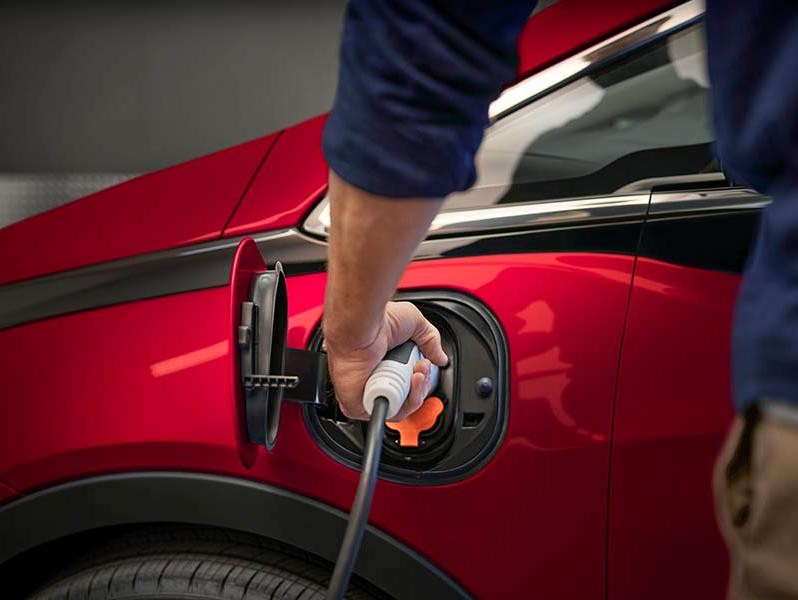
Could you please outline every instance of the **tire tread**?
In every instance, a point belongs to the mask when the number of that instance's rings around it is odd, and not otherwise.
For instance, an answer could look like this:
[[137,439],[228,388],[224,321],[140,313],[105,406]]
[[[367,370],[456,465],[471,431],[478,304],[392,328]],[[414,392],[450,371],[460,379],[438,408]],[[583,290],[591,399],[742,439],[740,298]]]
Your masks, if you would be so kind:
[[[79,559],[47,585],[32,595],[29,600],[125,600],[165,598],[195,600],[323,600],[330,574],[329,567],[309,555],[248,534],[219,530],[178,526],[167,528],[149,528],[113,540],[90,555]],[[375,597],[352,585],[346,598],[363,599]]]

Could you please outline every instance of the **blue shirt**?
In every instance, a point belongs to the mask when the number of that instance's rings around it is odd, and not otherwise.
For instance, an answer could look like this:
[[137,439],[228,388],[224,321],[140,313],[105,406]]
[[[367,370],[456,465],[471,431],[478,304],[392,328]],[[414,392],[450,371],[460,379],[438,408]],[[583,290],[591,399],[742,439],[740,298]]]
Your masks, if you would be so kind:
[[737,408],[742,411],[758,399],[775,398],[798,404],[798,5],[780,0],[709,0],[707,6],[707,30],[709,69],[713,92],[713,104],[718,154],[725,170],[734,179],[770,195],[774,202],[763,211],[756,243],[748,262],[736,308],[732,345],[733,387]]
[[475,181],[474,156],[488,122],[488,107],[504,85],[515,78],[517,69],[516,41],[536,2],[526,0],[495,3],[483,0],[350,0],[347,8],[341,46],[339,79],[336,98],[323,135],[323,151],[332,170],[347,182],[372,193],[396,197],[439,197],[469,188]]
[[[469,188],[475,180],[474,157],[488,121],[488,106],[505,84],[516,78],[516,41],[534,6],[533,1],[349,0],[342,39],[340,74],[335,102],[323,135],[323,148],[330,167],[344,180],[371,193],[392,197],[440,197]],[[763,214],[758,241],[749,261],[737,306],[733,338],[733,370],[735,402],[740,411],[762,397],[776,397],[798,403],[798,9],[778,0],[707,0],[707,34],[718,152],[725,171],[734,179],[772,195],[774,202]]]

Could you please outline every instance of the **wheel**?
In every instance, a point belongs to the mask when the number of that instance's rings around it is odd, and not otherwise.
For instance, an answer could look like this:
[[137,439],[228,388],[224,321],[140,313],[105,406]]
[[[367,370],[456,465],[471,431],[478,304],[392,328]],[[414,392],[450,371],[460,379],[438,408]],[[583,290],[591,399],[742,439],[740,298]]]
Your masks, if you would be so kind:
[[[178,527],[138,532],[116,540],[78,561],[30,596],[30,600],[262,600],[307,600],[324,599],[331,568],[312,557],[255,536],[221,530]],[[346,598],[365,599],[378,597],[351,584]]]

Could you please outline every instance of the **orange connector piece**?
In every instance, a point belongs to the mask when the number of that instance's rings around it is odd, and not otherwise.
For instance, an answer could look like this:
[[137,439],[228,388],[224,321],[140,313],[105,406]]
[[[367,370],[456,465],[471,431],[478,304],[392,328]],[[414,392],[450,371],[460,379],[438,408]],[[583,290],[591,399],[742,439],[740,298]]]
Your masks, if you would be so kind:
[[419,447],[419,434],[433,427],[438,417],[442,413],[444,406],[442,400],[434,396],[427,397],[419,409],[400,422],[392,422],[386,423],[387,427],[399,433],[399,445],[403,447]]

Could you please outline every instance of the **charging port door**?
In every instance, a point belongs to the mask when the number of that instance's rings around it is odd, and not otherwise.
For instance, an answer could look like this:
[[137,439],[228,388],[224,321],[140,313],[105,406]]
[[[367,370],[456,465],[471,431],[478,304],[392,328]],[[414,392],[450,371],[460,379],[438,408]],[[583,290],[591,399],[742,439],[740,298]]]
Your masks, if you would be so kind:
[[278,261],[269,270],[254,241],[245,238],[240,244],[235,255],[232,272],[232,314],[234,326],[234,338],[238,347],[240,380],[243,390],[243,408],[248,440],[252,443],[263,445],[269,450],[274,447],[279,427],[281,407],[284,399],[307,404],[323,404],[326,381],[326,360],[322,353],[286,348],[288,302],[284,272]]

